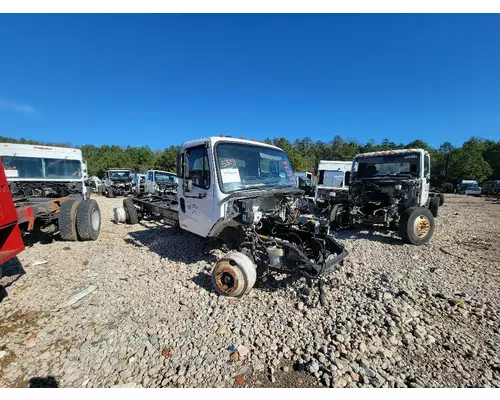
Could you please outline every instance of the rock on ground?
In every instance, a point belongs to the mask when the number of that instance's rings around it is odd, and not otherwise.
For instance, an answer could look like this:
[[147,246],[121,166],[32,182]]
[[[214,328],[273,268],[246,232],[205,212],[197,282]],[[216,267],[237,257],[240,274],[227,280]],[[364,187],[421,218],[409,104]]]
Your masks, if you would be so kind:
[[[202,241],[196,237],[148,222],[143,225],[114,225],[112,210],[123,200],[96,197],[101,209],[103,224],[98,241],[36,243],[3,267],[0,313],[0,387],[28,386],[33,378],[54,377],[60,387],[227,387],[240,386],[417,387],[500,387],[499,285],[500,207],[489,199],[447,195],[445,205],[441,208],[434,237],[428,245],[418,247],[405,244],[392,234],[366,231],[346,231],[336,234],[351,253],[343,266],[324,278],[326,306],[320,307],[317,289],[309,290],[302,280],[285,284],[281,280],[255,289],[242,299],[232,300],[217,296],[211,287],[210,272],[215,258],[202,255]],[[244,356],[230,358],[239,348]]]

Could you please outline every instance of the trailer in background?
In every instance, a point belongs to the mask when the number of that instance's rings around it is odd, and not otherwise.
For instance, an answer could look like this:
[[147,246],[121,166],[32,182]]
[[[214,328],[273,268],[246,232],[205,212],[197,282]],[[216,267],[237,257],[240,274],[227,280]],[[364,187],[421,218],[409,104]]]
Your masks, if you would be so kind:
[[64,148],[49,146],[28,145],[0,143],[0,152],[2,168],[5,173],[7,184],[4,189],[10,193],[18,218],[17,222],[22,231],[42,233],[52,235],[60,234],[61,239],[70,241],[85,240],[97,240],[100,231],[101,221],[100,211],[96,201],[88,198],[87,188],[85,184],[86,166],[79,149]]

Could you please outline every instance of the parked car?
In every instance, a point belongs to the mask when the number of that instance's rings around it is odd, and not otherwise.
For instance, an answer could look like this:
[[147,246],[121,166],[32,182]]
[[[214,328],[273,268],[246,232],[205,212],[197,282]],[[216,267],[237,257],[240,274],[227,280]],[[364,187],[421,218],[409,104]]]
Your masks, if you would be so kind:
[[477,185],[468,185],[464,192],[465,195],[470,195],[478,197],[480,197],[482,193],[482,189],[479,185],[475,184]]
[[481,194],[481,189],[479,186],[477,181],[473,180],[462,180],[462,182],[458,185],[457,189],[457,193],[460,194],[469,195],[480,196]]

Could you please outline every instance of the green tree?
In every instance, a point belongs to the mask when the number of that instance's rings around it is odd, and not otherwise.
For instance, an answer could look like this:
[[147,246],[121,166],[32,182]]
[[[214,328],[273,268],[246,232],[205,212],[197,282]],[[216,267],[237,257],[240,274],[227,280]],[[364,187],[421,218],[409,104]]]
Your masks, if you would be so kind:
[[487,178],[492,172],[490,165],[484,160],[483,153],[486,149],[486,144],[478,138],[473,137],[466,142],[465,142],[461,148],[456,149],[451,152],[451,157],[449,169],[449,175],[453,178],[458,180],[471,179],[479,181],[479,182]]
[[500,141],[495,142],[491,140],[487,140],[485,143],[485,148],[483,154],[485,161],[489,164],[492,169],[492,173],[491,178],[496,180],[500,179]]
[[180,146],[171,146],[166,149],[161,153],[157,159],[156,164],[156,168],[172,172],[176,171],[176,165],[178,153],[180,152]]

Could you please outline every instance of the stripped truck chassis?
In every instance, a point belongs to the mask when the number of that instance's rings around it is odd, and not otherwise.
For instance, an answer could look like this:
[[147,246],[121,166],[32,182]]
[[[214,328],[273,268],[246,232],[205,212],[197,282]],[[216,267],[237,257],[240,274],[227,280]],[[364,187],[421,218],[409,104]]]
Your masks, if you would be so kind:
[[100,210],[97,203],[94,199],[88,199],[80,200],[79,196],[68,196],[60,198],[28,198],[14,199],[14,202],[18,217],[18,224],[26,231],[32,233],[39,233],[51,235],[59,234],[62,240],[67,241],[80,241],[97,240],[100,232],[101,222]]
[[[249,223],[250,214],[243,212],[254,206],[255,202],[262,201],[261,194],[254,197],[237,198],[230,200],[230,207],[235,215],[216,222],[211,232],[206,238],[204,249],[208,251],[219,247],[231,251],[218,261],[212,273],[212,283],[219,294],[235,297],[240,297],[249,291],[257,280],[265,281],[273,272],[303,277],[312,286],[312,280],[318,279],[338,264],[342,264],[347,252],[344,247],[328,234],[328,224],[321,225],[318,221],[298,217],[298,212],[291,218],[280,219],[270,214],[264,216],[256,223]],[[124,199],[123,208],[115,209],[115,222],[135,223],[143,219],[159,221],[179,229],[179,204],[176,196],[173,192],[167,195],[146,195]],[[289,199],[286,194],[270,194],[270,201],[277,201],[280,206]]]

